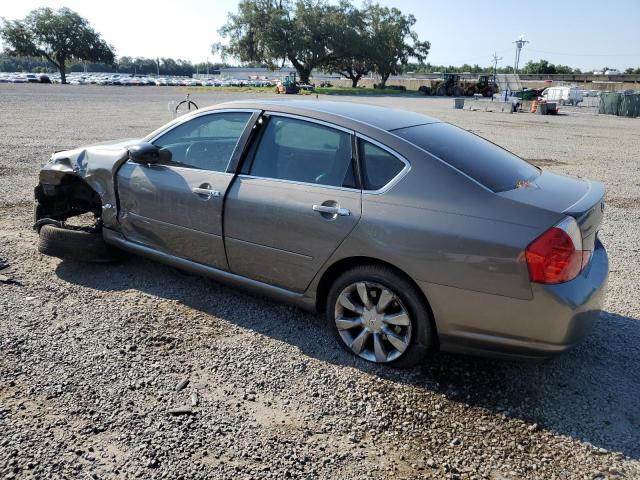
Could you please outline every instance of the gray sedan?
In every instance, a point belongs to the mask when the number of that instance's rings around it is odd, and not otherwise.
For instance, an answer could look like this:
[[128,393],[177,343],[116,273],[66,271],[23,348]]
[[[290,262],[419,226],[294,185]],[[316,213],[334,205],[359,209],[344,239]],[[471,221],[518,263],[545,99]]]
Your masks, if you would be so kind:
[[[402,367],[414,365],[434,350],[526,358],[545,357],[562,352],[583,338],[599,315],[608,273],[608,256],[598,237],[604,209],[604,188],[600,183],[546,172],[472,133],[423,115],[361,104],[317,101],[253,101],[222,104],[180,117],[145,137],[55,153],[42,170],[36,192],[36,224],[42,253],[74,260],[108,261],[118,258],[122,249],[326,314],[328,324],[342,347],[365,360]],[[90,213],[96,222],[86,227],[70,226],[69,218]]]

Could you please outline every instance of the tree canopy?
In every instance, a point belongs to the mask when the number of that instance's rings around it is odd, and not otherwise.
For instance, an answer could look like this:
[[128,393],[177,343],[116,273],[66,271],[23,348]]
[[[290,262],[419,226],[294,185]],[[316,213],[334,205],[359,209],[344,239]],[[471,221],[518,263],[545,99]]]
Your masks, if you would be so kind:
[[327,40],[331,32],[332,27],[329,20],[329,13],[333,8],[323,0],[297,0],[295,4],[288,0],[242,0],[238,7],[238,12],[229,14],[227,23],[220,29],[220,35],[230,38],[227,46],[214,45],[214,51],[220,51],[224,56],[233,56],[243,62],[255,62],[264,63],[273,69],[281,68],[287,60],[298,72],[302,82],[308,82],[311,71],[325,64],[329,55]]
[[50,8],[41,8],[31,12],[22,20],[3,20],[3,24],[0,28],[0,36],[6,45],[6,51],[9,55],[16,56],[44,57],[59,70],[62,83],[66,83],[65,71],[67,63],[75,59],[79,60],[109,64],[114,62],[115,58],[114,51],[89,24],[87,20],[68,8],[61,8],[56,11]]
[[230,40],[226,46],[214,45],[213,51],[234,57],[243,62],[262,62],[275,69],[288,62],[299,72],[301,82],[308,82],[313,68],[321,68],[338,73],[352,80],[354,87],[362,76],[373,70],[381,76],[383,85],[391,74],[401,73],[411,59],[421,62],[427,57],[430,42],[420,41],[412,28],[416,20],[412,15],[404,15],[399,9],[382,7],[377,4],[366,3],[363,8],[358,9],[345,0],[335,6],[324,0],[241,0],[236,13],[230,13],[227,22],[220,30],[220,34]]
[[352,81],[352,86],[356,87],[359,80],[373,70],[374,66],[369,50],[371,46],[371,33],[368,28],[365,13],[361,10],[354,7],[345,0],[343,0],[338,8],[334,8],[331,14],[332,33],[327,41],[331,56],[323,67],[328,71],[339,74]]
[[419,41],[417,34],[412,28],[416,21],[414,15],[405,15],[396,8],[381,7],[376,4],[372,4],[367,7],[367,15],[371,31],[371,52],[374,69],[380,76],[382,87],[386,84],[388,77],[393,74],[398,74],[402,72],[412,58],[421,63],[426,59],[431,45],[428,41]]
[[541,59],[537,62],[530,61],[524,66],[523,73],[528,74],[578,74],[583,73],[578,69],[574,69],[568,66],[558,64],[558,66],[543,59]]

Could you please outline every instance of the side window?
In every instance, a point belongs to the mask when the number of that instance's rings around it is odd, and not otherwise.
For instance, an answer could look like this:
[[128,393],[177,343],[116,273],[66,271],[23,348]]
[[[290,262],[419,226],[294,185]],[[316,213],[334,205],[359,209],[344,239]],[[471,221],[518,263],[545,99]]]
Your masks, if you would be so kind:
[[352,158],[351,135],[345,132],[311,122],[285,117],[271,116],[255,151],[249,174],[260,177],[304,182],[321,185],[356,188],[356,184]]
[[367,141],[359,139],[359,151],[363,173],[364,190],[379,190],[389,183],[396,175],[402,171],[405,165],[401,160],[387,151]]
[[224,172],[226,170],[236,145],[251,115],[247,112],[222,112],[196,117],[174,128],[153,142],[156,146],[171,152],[171,164],[213,171]]

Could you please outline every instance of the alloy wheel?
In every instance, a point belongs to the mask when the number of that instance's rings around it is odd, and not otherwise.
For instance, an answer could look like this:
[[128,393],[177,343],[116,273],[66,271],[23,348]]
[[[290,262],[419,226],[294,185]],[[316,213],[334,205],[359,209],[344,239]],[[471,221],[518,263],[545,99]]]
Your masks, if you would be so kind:
[[336,327],[340,336],[347,347],[356,355],[366,360],[378,363],[386,363],[395,360],[401,356],[409,346],[411,340],[412,326],[411,319],[408,311],[396,294],[389,288],[374,282],[360,281],[349,285],[338,295],[335,307],[334,318]]

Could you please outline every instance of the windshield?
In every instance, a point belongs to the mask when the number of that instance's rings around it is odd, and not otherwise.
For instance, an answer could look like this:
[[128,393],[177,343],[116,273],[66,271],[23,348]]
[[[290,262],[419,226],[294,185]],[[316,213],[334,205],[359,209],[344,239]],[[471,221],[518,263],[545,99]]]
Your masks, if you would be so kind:
[[394,130],[393,133],[405,139],[439,158],[493,191],[498,192],[514,189],[538,176],[540,172],[537,168],[504,149],[470,132],[446,123],[433,123]]

